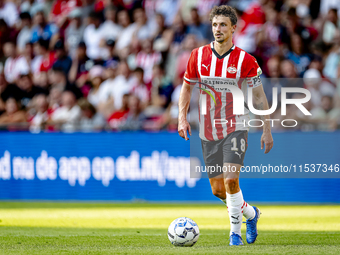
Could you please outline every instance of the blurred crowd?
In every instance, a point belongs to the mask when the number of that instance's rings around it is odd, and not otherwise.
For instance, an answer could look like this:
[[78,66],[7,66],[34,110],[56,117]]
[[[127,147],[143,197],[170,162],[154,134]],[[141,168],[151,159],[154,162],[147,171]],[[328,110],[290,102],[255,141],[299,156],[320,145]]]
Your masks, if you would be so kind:
[[[0,0],[0,130],[57,131],[71,132],[78,131],[125,130],[177,131],[178,100],[188,59],[192,50],[213,41],[209,13],[214,5],[227,4],[236,8],[239,18],[234,37],[234,44],[255,56],[263,71],[262,82],[271,106],[273,87],[303,87],[312,91],[312,99],[304,105],[313,115],[304,117],[295,106],[288,106],[286,117],[280,115],[280,108],[271,117],[278,119],[297,119],[299,124],[294,129],[331,131],[340,128],[340,3],[336,0],[228,0],[142,0],[27,0]],[[194,128],[197,114],[197,101],[193,100],[189,114]],[[283,126],[275,126],[279,131]],[[297,93],[291,97],[300,97]]]

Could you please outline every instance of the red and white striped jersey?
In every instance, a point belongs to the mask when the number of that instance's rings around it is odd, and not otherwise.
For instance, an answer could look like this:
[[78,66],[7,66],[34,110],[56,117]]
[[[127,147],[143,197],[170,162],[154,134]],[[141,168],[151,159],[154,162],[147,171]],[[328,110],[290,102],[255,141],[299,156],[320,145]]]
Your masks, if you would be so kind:
[[[233,97],[231,91],[225,88],[225,84],[237,86],[243,91],[244,98],[247,103],[247,88],[260,86],[261,82],[258,76],[262,73],[261,69],[257,63],[255,58],[246,52],[239,48],[234,46],[227,52],[221,56],[215,51],[212,43],[195,49],[191,53],[184,78],[186,82],[192,85],[199,82],[200,93],[199,108],[199,135],[201,139],[208,141],[215,141],[223,139],[229,134],[235,131],[242,130],[248,130],[249,111],[245,104],[244,115],[233,115]],[[202,99],[207,104],[203,115],[201,109]]]

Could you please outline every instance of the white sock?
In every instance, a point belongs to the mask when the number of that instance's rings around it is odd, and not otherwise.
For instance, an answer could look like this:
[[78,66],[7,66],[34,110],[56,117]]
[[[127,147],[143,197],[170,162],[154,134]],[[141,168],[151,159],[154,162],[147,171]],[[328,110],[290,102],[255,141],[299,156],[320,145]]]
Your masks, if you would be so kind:
[[243,196],[241,191],[238,191],[240,192],[234,194],[230,194],[226,193],[227,197],[227,205],[230,221],[230,235],[233,233],[237,234],[241,236],[242,216],[242,208],[241,208],[244,202],[243,200]]
[[255,216],[255,211],[253,207],[246,202],[244,200],[243,206],[242,204],[242,209],[243,215],[247,220],[249,219],[253,219]]

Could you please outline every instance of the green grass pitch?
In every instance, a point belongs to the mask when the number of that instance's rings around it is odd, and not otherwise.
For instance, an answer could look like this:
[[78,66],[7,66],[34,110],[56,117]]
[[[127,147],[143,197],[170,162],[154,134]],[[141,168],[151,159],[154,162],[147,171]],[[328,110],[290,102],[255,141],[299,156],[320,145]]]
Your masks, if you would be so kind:
[[[0,254],[167,254],[340,254],[340,206],[279,206],[259,205],[262,213],[259,223],[259,236],[255,244],[241,247],[228,247],[229,222],[226,207],[222,204],[146,204],[142,203],[124,204],[65,203],[0,202]],[[167,229],[172,220],[182,216],[189,217],[196,221],[200,229],[200,236],[198,242],[192,247],[173,247],[167,239]],[[242,233],[245,241],[245,226],[243,226]]]

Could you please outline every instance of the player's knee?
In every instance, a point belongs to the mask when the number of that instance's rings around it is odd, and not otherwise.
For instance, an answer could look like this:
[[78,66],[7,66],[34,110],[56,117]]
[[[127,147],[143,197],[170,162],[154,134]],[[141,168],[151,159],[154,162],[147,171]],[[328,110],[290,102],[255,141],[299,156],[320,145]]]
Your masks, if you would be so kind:
[[221,199],[225,199],[226,197],[225,191],[220,189],[214,188],[213,186],[212,191],[213,195]]
[[225,181],[227,187],[232,191],[235,189],[237,189],[238,185],[238,178],[226,178]]

